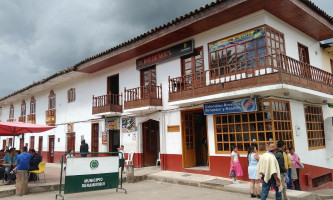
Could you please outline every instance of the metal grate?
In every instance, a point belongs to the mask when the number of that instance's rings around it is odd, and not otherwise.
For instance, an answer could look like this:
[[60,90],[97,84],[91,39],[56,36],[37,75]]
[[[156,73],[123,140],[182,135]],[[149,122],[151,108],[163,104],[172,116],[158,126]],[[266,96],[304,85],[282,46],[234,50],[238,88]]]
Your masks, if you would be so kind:
[[332,182],[332,175],[331,173],[329,174],[323,175],[312,179],[312,184],[314,188],[317,187],[318,187],[326,183]]

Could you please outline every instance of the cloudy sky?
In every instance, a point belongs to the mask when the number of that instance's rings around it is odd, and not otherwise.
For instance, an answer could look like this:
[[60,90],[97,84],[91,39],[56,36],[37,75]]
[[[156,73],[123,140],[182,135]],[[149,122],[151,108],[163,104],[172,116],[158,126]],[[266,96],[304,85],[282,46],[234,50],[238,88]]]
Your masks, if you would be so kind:
[[[147,31],[154,27],[165,23],[177,17],[206,4],[214,0],[99,0],[90,1],[74,0],[0,0],[0,7],[0,98],[26,86],[30,84],[34,81],[38,81],[58,71],[69,67],[82,60],[130,39]],[[333,14],[333,0],[311,0],[332,16]]]

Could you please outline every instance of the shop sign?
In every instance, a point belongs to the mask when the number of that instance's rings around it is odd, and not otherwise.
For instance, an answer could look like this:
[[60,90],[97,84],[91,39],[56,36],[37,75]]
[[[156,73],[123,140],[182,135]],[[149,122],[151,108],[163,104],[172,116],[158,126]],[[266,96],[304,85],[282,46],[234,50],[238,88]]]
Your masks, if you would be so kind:
[[119,156],[107,157],[97,157],[75,158],[76,157],[67,158],[66,174],[65,183],[64,194],[89,191],[118,188],[118,180],[119,176],[118,172],[119,162]]
[[138,70],[149,67],[155,65],[159,63],[165,62],[169,60],[183,56],[188,54],[193,53],[193,46],[194,48],[193,40],[191,40],[171,47],[152,54],[142,58],[137,59],[136,62],[136,69]]
[[224,39],[214,42],[210,43],[209,46],[209,52],[216,51],[229,46],[236,45],[243,42],[248,41],[261,37],[265,35],[265,31],[264,27],[262,27],[249,31]]
[[204,113],[205,115],[216,114],[222,114],[235,113],[252,112],[257,111],[257,103],[256,98],[247,98],[245,99],[235,100],[220,102],[205,104],[204,105]]
[[120,118],[118,117],[109,117],[105,118],[105,129],[106,131],[111,130],[120,130]]
[[122,132],[124,133],[128,133],[137,131],[136,126],[136,122],[135,118],[131,117],[129,118],[123,118],[122,121]]

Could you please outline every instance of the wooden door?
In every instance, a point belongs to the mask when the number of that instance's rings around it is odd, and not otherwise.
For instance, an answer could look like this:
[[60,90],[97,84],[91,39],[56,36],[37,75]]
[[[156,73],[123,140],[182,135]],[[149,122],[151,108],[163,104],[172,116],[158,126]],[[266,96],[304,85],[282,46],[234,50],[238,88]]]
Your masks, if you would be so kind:
[[11,147],[13,147],[13,139],[11,138],[9,138],[9,142],[8,146]]
[[42,152],[43,140],[43,136],[39,136],[39,140],[38,153],[41,158],[42,158]]
[[299,59],[302,63],[301,64],[301,74],[302,78],[306,78],[311,79],[311,75],[310,66],[308,47],[305,46],[299,43],[298,42]]
[[3,140],[3,147],[2,145],[3,148],[1,149],[5,150],[6,148],[6,140]]
[[182,133],[183,153],[183,158],[184,168],[187,168],[196,166],[196,158],[195,143],[195,139],[194,120],[194,113],[192,112],[183,112],[182,115]]
[[75,152],[75,134],[67,134],[67,151],[70,149],[72,149],[73,152]]
[[50,163],[53,163],[54,161],[54,141],[55,143],[54,139],[55,140],[54,136],[49,136],[49,159],[48,159]]
[[141,98],[145,99],[146,98],[151,97],[156,98],[156,66],[152,67],[141,70],[141,88],[142,86],[141,93]]
[[158,157],[159,151],[159,122],[154,120],[149,120],[146,122],[144,122],[142,126],[143,130],[143,155],[144,163],[143,161],[144,166],[152,166],[156,165],[156,161]]
[[192,89],[192,87],[198,87],[203,86],[203,85],[205,81],[204,67],[203,58],[203,53],[202,46],[201,48],[197,48],[193,54],[182,58],[182,74],[184,78],[183,81],[184,89]]
[[20,142],[19,149],[21,152],[23,150],[24,142],[24,138],[20,138]]
[[[92,130],[91,145],[91,152],[98,152],[99,140],[99,125],[98,123],[94,123],[93,125],[92,123]],[[92,156],[94,156],[93,154]],[[97,156],[96,154],[95,156]]]
[[120,146],[120,131],[118,130],[109,130],[109,142],[108,140],[109,146],[109,152],[117,152],[117,148],[121,147]]
[[36,137],[32,136],[30,138],[30,149],[34,149],[35,147],[35,138]]

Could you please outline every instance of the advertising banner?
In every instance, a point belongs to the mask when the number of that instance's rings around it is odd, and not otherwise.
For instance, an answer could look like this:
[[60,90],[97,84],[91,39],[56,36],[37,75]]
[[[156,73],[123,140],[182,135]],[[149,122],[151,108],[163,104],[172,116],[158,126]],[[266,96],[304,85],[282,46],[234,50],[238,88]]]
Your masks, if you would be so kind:
[[122,132],[125,133],[135,132],[136,130],[136,122],[135,118],[131,117],[129,118],[123,118],[122,121]]
[[247,99],[235,100],[220,102],[204,104],[204,114],[206,115],[215,114],[219,114],[238,113],[249,112],[253,112],[258,110],[257,106],[257,102],[255,98],[245,98]]
[[160,51],[149,55],[142,58],[137,59],[136,64],[136,69],[138,70],[158,64],[169,60],[183,56],[188,54],[193,53],[193,47],[194,49],[193,40],[190,40],[185,42],[171,47]]
[[65,194],[72,193],[90,191],[117,188],[118,184],[119,172],[118,174],[119,166],[119,156],[107,157],[92,157],[78,158],[74,157],[70,158],[67,158],[66,174],[65,181],[65,187],[64,192]]
[[106,131],[111,130],[120,130],[120,118],[118,117],[109,117],[105,118],[105,129]]
[[261,37],[265,35],[265,31],[264,27],[261,27],[250,31],[239,34],[231,37],[214,42],[209,44],[209,52],[216,51],[221,49],[232,45],[236,45],[243,42],[255,39]]

